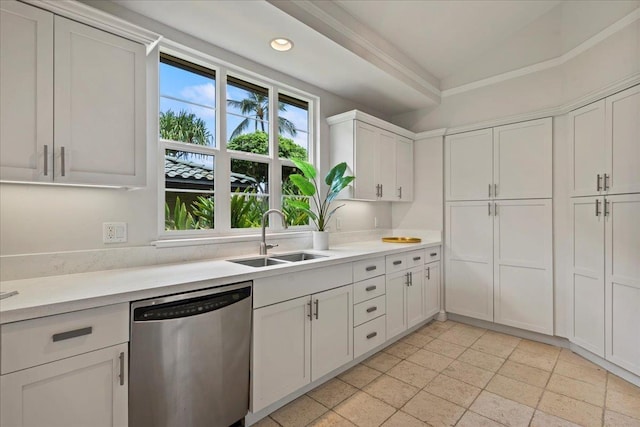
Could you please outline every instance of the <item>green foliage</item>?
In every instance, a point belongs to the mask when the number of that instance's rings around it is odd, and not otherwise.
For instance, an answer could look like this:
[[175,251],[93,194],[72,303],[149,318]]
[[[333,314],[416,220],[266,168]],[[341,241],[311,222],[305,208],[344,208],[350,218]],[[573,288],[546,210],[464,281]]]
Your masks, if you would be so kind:
[[[227,144],[228,149],[267,155],[269,146],[268,135],[265,131],[257,131],[252,133],[244,134],[233,137]],[[279,135],[279,158],[307,160],[307,150],[297,144],[291,139]]]
[[248,192],[241,193],[238,189],[231,199],[231,228],[252,228],[261,226],[262,215],[268,210],[268,200],[265,198],[260,198],[252,195]]
[[309,225],[309,217],[306,211],[295,206],[304,206],[305,209],[309,210],[309,199],[304,197],[283,197],[282,202],[282,210],[285,215],[286,221],[288,226],[292,226]]
[[173,210],[172,212],[167,202],[165,205],[165,230],[187,230],[199,228],[199,224],[188,211],[186,205],[177,196]]
[[204,229],[210,229],[214,228],[214,211],[215,205],[213,196],[209,197],[197,196],[197,198],[192,204],[192,211],[194,215],[198,217],[199,228]]
[[[263,133],[265,130],[265,122],[268,118],[269,104],[268,96],[255,92],[251,92],[249,97],[240,101],[232,100],[228,100],[227,104],[232,107],[240,109],[241,113],[250,117],[243,120],[232,133],[230,140],[240,135],[249,128],[250,123],[253,118],[254,126],[254,131],[258,131],[258,126]],[[287,133],[294,137],[297,132],[293,123],[289,120],[283,117],[278,117],[279,121],[278,125],[280,134]],[[278,109],[282,112],[286,111],[285,103],[279,102]]]
[[177,114],[170,109],[165,112],[160,112],[159,126],[160,130],[160,138],[190,143],[198,145],[210,145],[212,140],[212,135],[208,129],[205,122],[194,114],[186,111],[182,110]]
[[346,169],[346,163],[341,163],[333,167],[325,177],[325,182],[329,189],[322,200],[316,179],[317,173],[314,166],[302,160],[293,160],[294,164],[303,174],[293,174],[288,177],[300,191],[301,195],[308,196],[314,203],[317,212],[311,211],[308,201],[306,206],[298,200],[291,200],[290,204],[308,215],[313,221],[319,231],[324,231],[329,221],[334,214],[342,205],[336,207],[331,210],[331,203],[343,189],[351,183],[355,178],[354,176],[344,176]]

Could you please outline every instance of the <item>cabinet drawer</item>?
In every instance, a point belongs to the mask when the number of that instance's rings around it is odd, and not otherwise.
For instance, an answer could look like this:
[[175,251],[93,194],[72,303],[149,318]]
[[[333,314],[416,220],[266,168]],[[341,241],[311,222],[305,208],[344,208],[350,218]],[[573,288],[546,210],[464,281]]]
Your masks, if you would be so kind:
[[73,312],[7,324],[0,326],[1,349],[0,372],[4,374],[61,359],[129,341],[129,303],[123,303],[98,308]]
[[436,247],[427,248],[426,250],[425,263],[427,263],[440,260],[440,246]]
[[386,310],[386,303],[385,296],[383,295],[378,297],[361,303],[354,306],[354,326],[357,326],[385,314]]
[[386,273],[388,274],[404,270],[408,268],[407,259],[407,253],[402,253],[400,254],[390,255],[386,256]]
[[406,268],[411,268],[421,266],[425,263],[425,250],[417,250],[409,252],[405,255],[407,264]]
[[366,260],[358,261],[353,263],[353,281],[357,282],[377,276],[385,274],[385,261],[384,257],[379,257]]
[[385,276],[380,276],[358,282],[354,284],[354,305],[362,302],[385,294]]
[[369,322],[363,324],[354,328],[354,357],[358,357],[372,349],[382,345],[386,340],[386,316],[382,316]]

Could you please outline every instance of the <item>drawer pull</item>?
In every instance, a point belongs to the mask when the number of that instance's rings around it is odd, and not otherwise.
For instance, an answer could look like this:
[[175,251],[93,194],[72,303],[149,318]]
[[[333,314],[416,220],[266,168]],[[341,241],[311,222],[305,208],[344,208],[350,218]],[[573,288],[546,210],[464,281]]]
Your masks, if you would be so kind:
[[373,338],[377,336],[377,332],[373,332],[367,335],[366,336],[367,339],[369,339]]
[[422,258],[419,256],[415,256],[417,257],[413,257],[413,261],[418,261]]
[[400,260],[396,260],[398,261],[393,261],[393,265],[398,265],[402,264],[402,261]]
[[125,364],[124,357],[124,352],[121,352],[119,356],[119,363],[120,367],[119,378],[119,382],[122,387],[124,384],[124,362]]
[[365,270],[367,271],[367,272],[376,270],[377,268],[377,266],[368,266],[368,268],[367,266]]
[[437,252],[432,252],[434,253],[430,253],[430,256],[433,257],[437,255]]
[[373,306],[375,307],[371,307],[367,308],[366,312],[369,313],[371,313],[377,310],[377,306]]
[[371,291],[378,289],[376,285],[371,285],[373,286],[369,286],[364,289],[368,292]]
[[87,327],[74,330],[61,333],[55,334],[52,336],[53,342],[56,342],[92,334],[92,327]]

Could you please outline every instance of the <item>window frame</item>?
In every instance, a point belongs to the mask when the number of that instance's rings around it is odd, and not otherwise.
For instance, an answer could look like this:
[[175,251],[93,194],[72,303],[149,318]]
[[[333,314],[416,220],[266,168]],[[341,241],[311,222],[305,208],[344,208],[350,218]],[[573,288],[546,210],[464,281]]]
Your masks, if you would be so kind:
[[[196,65],[195,73],[202,73],[197,68],[203,68],[214,73],[216,98],[215,109],[215,131],[213,135],[216,146],[203,146],[157,138],[158,158],[159,162],[158,175],[158,237],[160,241],[198,239],[219,239],[230,238],[242,240],[253,240],[260,235],[260,227],[248,228],[231,228],[231,218],[230,205],[232,193],[230,187],[231,159],[235,159],[266,163],[268,167],[269,191],[269,208],[282,209],[282,166],[296,167],[291,160],[278,158],[278,110],[279,94],[307,103],[308,123],[308,162],[318,168],[317,146],[319,142],[318,127],[319,97],[274,80],[229,64],[204,54],[161,42],[158,59],[158,80],[156,102],[157,109],[156,120],[159,120],[160,106],[160,66],[162,55],[168,55],[177,59],[186,67],[190,64]],[[176,149],[214,156],[214,178],[213,193],[215,198],[214,229],[165,230],[165,199],[166,187],[165,182],[164,159],[166,149]],[[269,155],[227,150],[227,76],[267,89],[269,98],[268,132],[269,136]],[[286,231],[280,221],[271,220],[267,228],[268,233],[283,233],[300,232],[312,230],[312,222],[308,225],[290,226]]]

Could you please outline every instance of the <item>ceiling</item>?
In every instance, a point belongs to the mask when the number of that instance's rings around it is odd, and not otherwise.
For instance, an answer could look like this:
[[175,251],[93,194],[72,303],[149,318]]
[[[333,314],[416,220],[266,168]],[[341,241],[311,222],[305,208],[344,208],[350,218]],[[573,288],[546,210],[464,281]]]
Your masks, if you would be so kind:
[[[144,0],[113,0],[126,8],[242,56],[364,105],[389,116],[408,111],[434,107],[440,103],[441,91],[560,56],[640,7],[640,1],[556,0],[477,0],[473,1],[439,0],[349,0],[297,1],[281,0],[219,1],[167,0],[160,2]],[[285,53],[273,51],[267,45],[273,37],[287,37],[294,41],[294,49]]]

